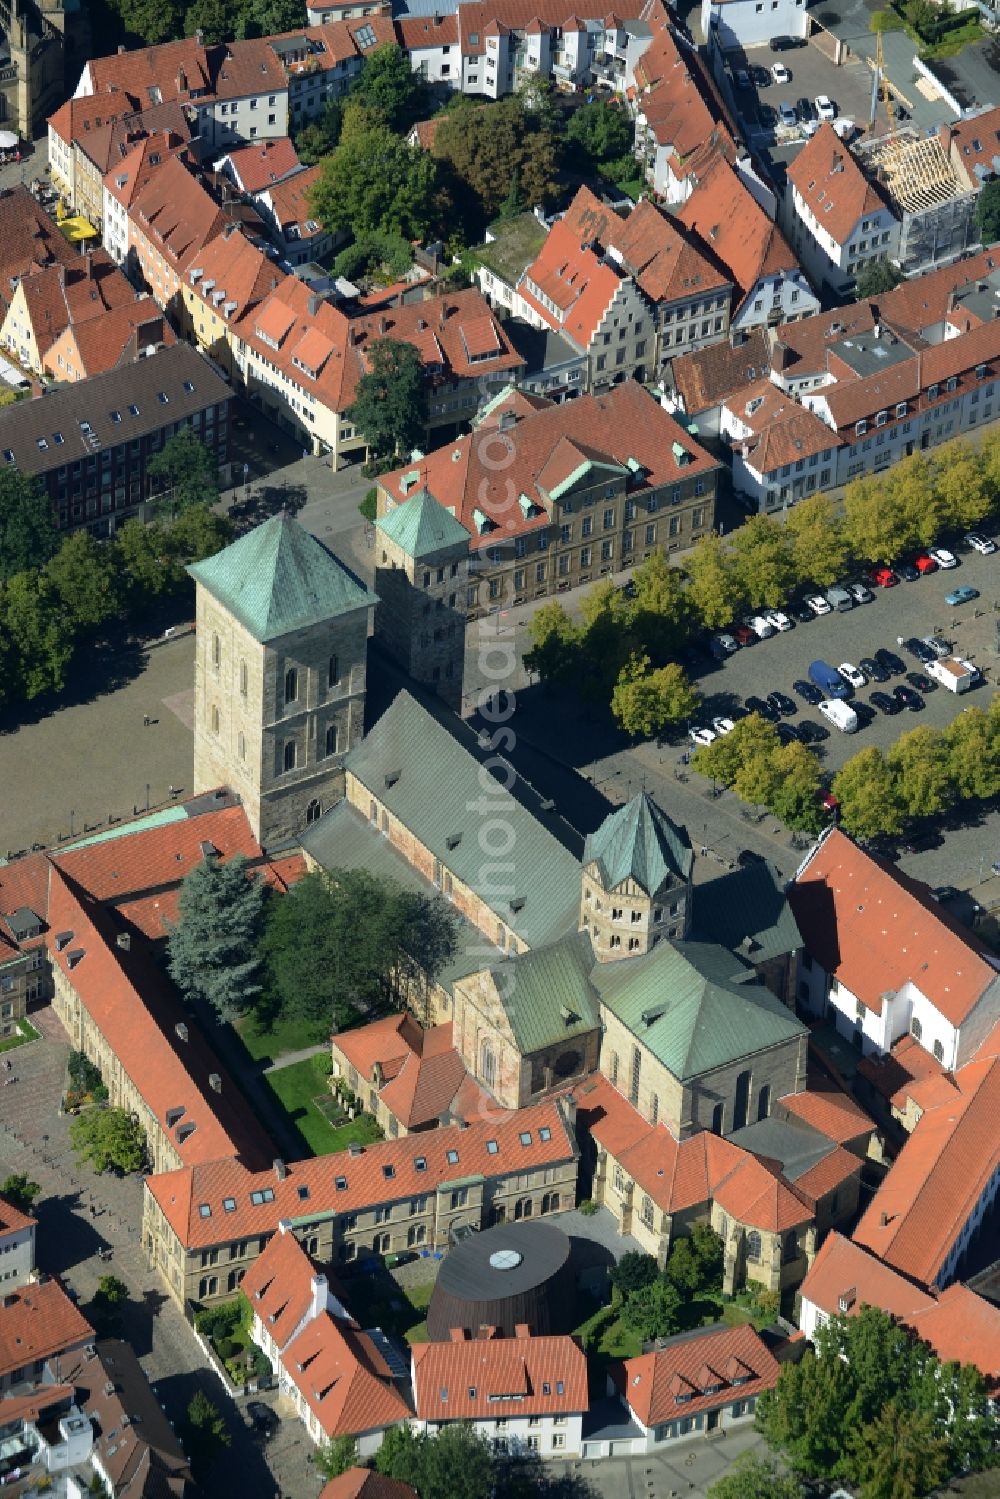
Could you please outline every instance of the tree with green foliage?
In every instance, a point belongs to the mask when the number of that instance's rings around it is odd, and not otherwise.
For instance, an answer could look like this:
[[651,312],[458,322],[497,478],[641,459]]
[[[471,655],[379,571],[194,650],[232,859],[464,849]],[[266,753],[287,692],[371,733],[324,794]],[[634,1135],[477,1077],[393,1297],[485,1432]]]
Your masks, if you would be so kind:
[[701,774],[731,788],[742,765],[760,759],[773,759],[781,745],[774,725],[753,712],[737,721],[730,732],[715,739],[711,744],[698,747],[692,755],[692,765]]
[[322,162],[320,176],[311,191],[312,210],[317,220],[330,232],[350,231],[359,240],[380,233],[399,235],[408,240],[423,239],[441,220],[443,206],[435,160],[419,147],[407,145],[385,125],[359,119],[358,114],[345,109],[339,145]]
[[235,529],[229,517],[218,513],[205,504],[194,504],[184,509],[172,522],[166,534],[166,553],[177,584],[187,583],[184,569],[187,565],[214,555],[233,540]]
[[664,552],[658,550],[635,568],[632,579],[633,591],[627,607],[628,630],[657,666],[664,664],[683,642],[690,628],[690,608],[685,577],[679,568],[672,565]]
[[405,135],[415,122],[430,113],[432,105],[431,95],[426,81],[412,66],[409,55],[394,43],[386,43],[365,54],[360,72],[352,89],[352,97],[361,103],[373,116],[378,116],[396,135]]
[[702,1273],[697,1253],[689,1238],[677,1237],[671,1247],[665,1270],[666,1277],[685,1298],[694,1298],[702,1286]]
[[[324,1479],[328,1481],[335,1479],[359,1464],[359,1451],[356,1439],[350,1435],[344,1435],[330,1440],[316,1448],[312,1455],[313,1464]],[[386,1433],[387,1437],[401,1428],[392,1428]]]
[[73,1120],[70,1128],[70,1137],[75,1153],[81,1162],[89,1163],[99,1175],[110,1170],[124,1175],[140,1170],[147,1159],[146,1136],[137,1118],[122,1108],[91,1108]]
[[692,609],[707,629],[719,629],[729,624],[744,602],[731,555],[718,535],[710,534],[699,541],[687,556],[684,565],[689,581],[688,596]]
[[50,500],[35,478],[19,473],[16,468],[5,466],[0,472],[0,583],[5,583],[14,575],[44,566],[59,545]]
[[930,1413],[909,1411],[896,1400],[890,1400],[869,1423],[849,1434],[849,1457],[862,1499],[916,1499],[937,1489],[949,1474],[949,1442],[937,1428]]
[[799,742],[781,745],[775,756],[776,782],[769,801],[769,810],[787,826],[793,830],[812,833],[819,832],[828,819],[821,802],[822,780],[819,763],[815,753]]
[[61,603],[56,591],[43,572],[33,569],[9,577],[0,597],[0,629],[11,651],[14,684],[18,695],[31,700],[46,692],[62,690],[76,643],[76,632]]
[[342,107],[338,100],[330,98],[319,116],[308,121],[300,129],[293,133],[293,140],[299,160],[305,165],[314,165],[330,154],[339,143],[342,123]]
[[962,439],[954,439],[935,450],[933,456],[933,483],[944,530],[973,528],[989,514],[994,501],[994,491],[990,483],[981,451]]
[[982,184],[976,203],[975,218],[982,243],[988,246],[1000,239],[1000,181],[993,180]]
[[779,1472],[773,1459],[753,1453],[744,1453],[731,1467],[728,1472],[711,1484],[707,1491],[707,1499],[806,1499],[804,1485],[793,1475]]
[[796,576],[788,534],[784,525],[772,515],[760,514],[752,516],[734,532],[730,540],[730,569],[738,593],[753,609],[778,607],[785,603]]
[[947,745],[941,732],[935,728],[922,726],[901,735],[890,748],[885,762],[894,779],[896,792],[905,814],[912,818],[923,816],[939,816],[951,804],[953,788]]
[[153,509],[159,515],[175,518],[190,506],[211,506],[219,497],[218,469],[214,454],[190,428],[185,427],[167,440],[160,452],[154,455],[147,464],[147,474],[166,491],[153,497]]
[[634,138],[634,127],[626,109],[617,101],[599,100],[579,106],[573,113],[564,133],[564,140],[579,150],[591,167],[596,168],[602,163],[619,159],[630,153]]
[[646,1288],[658,1278],[659,1272],[655,1257],[639,1250],[629,1250],[609,1270],[608,1277],[611,1287],[624,1299],[634,1291]]
[[695,713],[702,700],[700,692],[689,681],[682,668],[674,662],[653,669],[648,655],[633,655],[621,670],[611,696],[611,712],[616,722],[630,736],[648,738],[661,734],[668,726],[682,722]]
[[375,271],[381,271],[395,279],[400,279],[406,275],[413,262],[412,248],[408,240],[399,235],[386,233],[377,233],[356,240],[338,253],[334,260],[334,270],[336,274],[354,282]]
[[126,33],[147,45],[152,46],[180,37],[183,33],[184,10],[180,0],[110,0],[110,7],[117,15]]
[[579,629],[581,692],[585,699],[605,707],[623,668],[635,649],[629,626],[630,606],[623,593],[610,579],[604,579],[591,587],[580,600],[581,625]]
[[39,1184],[28,1177],[25,1172],[9,1174],[0,1186],[0,1195],[21,1212],[30,1215],[42,1189]]
[[413,1433],[407,1425],[398,1426],[388,1431],[375,1458],[376,1470],[384,1475],[410,1484],[423,1499],[490,1499],[497,1490],[494,1459],[488,1444],[468,1422],[452,1422],[441,1427],[436,1437]]
[[358,379],[354,401],[346,414],[364,436],[369,449],[369,466],[382,470],[399,457],[410,452],[424,440],[428,419],[427,389],[420,354],[414,345],[390,338],[374,340],[368,351],[368,370]]
[[375,1456],[375,1469],[383,1475],[400,1482],[412,1482],[410,1475],[418,1472],[423,1445],[428,1439],[425,1433],[416,1433],[409,1424],[404,1423],[388,1429]]
[[830,790],[840,803],[840,820],[843,827],[856,838],[871,839],[880,836],[894,836],[901,832],[905,821],[903,808],[893,776],[879,748],[870,746],[851,757],[834,776]]
[[991,725],[989,716],[980,707],[967,707],[954,718],[944,731],[943,739],[948,761],[949,777],[957,795],[963,799],[976,798],[985,800],[1000,794],[1000,731]]
[[902,516],[889,496],[885,476],[868,476],[852,480],[844,492],[842,534],[850,552],[854,557],[875,563],[893,561],[914,542],[913,527],[909,518]]
[[821,492],[800,501],[787,513],[786,529],[791,549],[792,566],[795,577],[802,581],[809,581],[822,589],[830,587],[843,575],[848,549],[842,534],[833,500],[827,492]]
[[308,874],[285,895],[270,902],[261,951],[267,967],[271,996],[284,1015],[328,1019],[335,1028],[375,1007],[403,1008],[414,985],[433,983],[456,949],[456,921],[447,901],[405,889],[396,882],[353,869]]
[[929,461],[923,453],[917,452],[898,461],[886,476],[886,509],[889,517],[895,516],[900,531],[895,556],[911,546],[931,546],[947,524],[943,501],[934,481],[934,474]]
[[898,286],[904,279],[903,273],[886,257],[879,257],[863,263],[857,274],[855,294],[859,300],[883,295]]
[[530,618],[527,625],[530,648],[525,654],[523,663],[530,672],[537,673],[543,682],[562,685],[570,681],[573,677],[579,657],[580,638],[578,630],[561,603],[553,601],[543,604]]
[[178,919],[168,932],[168,969],[187,1001],[207,1004],[220,1021],[230,1021],[250,1007],[260,992],[261,962],[258,946],[263,929],[266,887],[258,875],[249,873],[247,857],[239,854],[224,862],[213,853],[208,855],[185,875],[178,899]]
[[99,541],[82,529],[67,536],[46,565],[45,575],[54,589],[64,615],[76,633],[95,632],[118,613],[121,603],[121,594],[114,550]]
[[694,1252],[700,1271],[702,1289],[709,1289],[721,1285],[724,1261],[724,1244],[722,1238],[710,1224],[697,1222],[692,1225],[688,1238]]
[[128,609],[148,608],[153,601],[165,595],[169,590],[172,580],[169,558],[168,533],[165,525],[155,520],[147,524],[134,517],[118,528],[112,545],[116,556],[116,567],[124,589]]
[[522,99],[514,93],[487,106],[470,103],[448,112],[433,141],[433,155],[447,166],[472,194],[484,221],[492,220],[508,202],[515,173],[517,181],[517,196],[522,204],[531,207],[546,205],[553,199],[557,184],[556,140],[541,119],[526,111]]
[[96,1297],[108,1309],[120,1307],[128,1298],[129,1293],[128,1286],[119,1278],[112,1274],[99,1277]]
[[208,1471],[225,1448],[231,1444],[231,1438],[222,1413],[199,1388],[192,1397],[188,1405],[181,1431],[184,1448],[197,1473]]
[[635,1290],[626,1299],[621,1310],[621,1322],[626,1329],[634,1332],[645,1341],[670,1336],[678,1330],[680,1309],[682,1302],[681,1296],[675,1285],[664,1276],[660,1276],[649,1285]]

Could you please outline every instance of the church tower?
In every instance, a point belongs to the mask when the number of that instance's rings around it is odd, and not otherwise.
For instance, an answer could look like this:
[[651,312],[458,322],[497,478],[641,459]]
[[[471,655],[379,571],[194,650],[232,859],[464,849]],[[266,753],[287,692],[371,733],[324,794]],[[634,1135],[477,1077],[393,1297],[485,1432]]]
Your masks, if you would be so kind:
[[369,621],[377,599],[333,554],[287,514],[281,512],[215,555],[188,568],[196,583],[196,658],[194,724],[194,791],[198,793],[224,784],[240,796],[255,836],[266,849],[294,838],[343,795],[343,758],[363,737]]
[[661,935],[676,940],[686,936],[690,927],[693,854],[686,831],[673,824],[645,791],[609,815],[595,833],[588,835],[584,849],[580,927],[589,932],[597,960],[608,961],[643,954],[655,946]]
[[462,524],[423,488],[401,504],[396,504],[376,521],[376,589],[380,602],[375,615],[374,636],[414,681],[429,687],[456,712],[461,714],[470,536]]

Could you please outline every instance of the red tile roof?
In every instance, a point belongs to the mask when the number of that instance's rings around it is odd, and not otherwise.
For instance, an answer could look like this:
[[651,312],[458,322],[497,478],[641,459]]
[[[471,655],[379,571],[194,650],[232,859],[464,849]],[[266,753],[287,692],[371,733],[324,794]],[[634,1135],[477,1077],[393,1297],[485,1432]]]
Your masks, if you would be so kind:
[[[464,1129],[453,1126],[366,1146],[358,1157],[344,1153],[289,1163],[281,1177],[272,1170],[254,1173],[233,1159],[221,1159],[148,1178],[146,1186],[185,1247],[199,1249],[239,1237],[272,1233],[281,1219],[301,1216],[303,1199],[299,1189],[307,1190],[311,1213],[353,1213],[371,1205],[400,1201],[475,1174],[491,1179],[576,1159],[575,1137],[555,1099],[512,1113],[500,1111],[475,1118]],[[519,1137],[526,1133],[531,1141],[525,1146]],[[251,1193],[263,1199],[254,1203]],[[227,1199],[235,1205],[226,1211]],[[495,1141],[496,1151],[486,1148]]]
[[185,274],[205,244],[223,230],[227,222],[225,215],[201,183],[186,166],[180,157],[175,155],[168,158],[138,190],[129,209],[131,236],[146,239],[154,254],[161,255],[175,275]]
[[957,161],[964,171],[970,187],[976,190],[980,187],[980,179],[974,170],[977,165],[984,166],[989,174],[994,174],[993,159],[1000,150],[1000,107],[994,107],[974,116],[956,121],[939,129],[939,138],[953,162]]
[[519,1418],[566,1415],[586,1412],[589,1408],[586,1358],[575,1339],[568,1336],[533,1337],[525,1334],[509,1338],[468,1339],[454,1336],[449,1342],[415,1344],[412,1349],[414,1401],[417,1417],[429,1421],[489,1419],[497,1414],[496,1397],[517,1396],[516,1410]]
[[125,50],[86,63],[80,87],[87,87],[92,94],[124,94],[133,110],[173,99],[188,99],[196,91],[210,91],[211,69],[207,50],[192,37],[181,40],[133,50]]
[[42,938],[29,939],[22,945],[14,936],[6,919],[22,908],[30,909],[44,925],[46,917],[48,898],[48,859],[44,853],[34,852],[0,866],[0,933],[12,950],[28,949],[37,945]]
[[961,1025],[997,977],[997,968],[981,943],[940,908],[926,887],[868,854],[837,828],[832,830],[820,843],[789,890],[789,900],[808,953],[873,1013],[881,1013],[884,996],[896,994],[908,981],[918,988],[953,1026]]
[[6,312],[18,283],[36,266],[43,267],[54,264],[69,265],[79,260],[79,250],[70,245],[55,223],[36,201],[24,185],[20,185],[0,191],[0,306]]
[[67,265],[55,264],[30,270],[21,282],[28,318],[40,355],[44,354],[59,334],[70,325],[96,318],[112,309],[135,306],[138,294],[104,249],[98,249],[91,254],[83,255]]
[[353,1468],[326,1483],[318,1499],[419,1499],[415,1489],[405,1482],[389,1478],[373,1470],[362,1468]]
[[147,347],[159,345],[169,348],[176,344],[177,337],[152,298],[147,296],[69,327],[51,344],[43,359],[44,369],[57,378],[81,380],[136,361]]
[[188,282],[195,295],[216,313],[232,323],[270,294],[285,277],[265,253],[241,232],[223,230],[200,249],[196,264],[188,268]]
[[894,1042],[889,1053],[882,1055],[874,1054],[858,1059],[857,1071],[875,1091],[900,1112],[904,1111],[909,1099],[918,1100],[918,1095],[940,1100],[956,1090],[954,1081],[941,1064],[909,1033]]
[[248,1268],[241,1287],[255,1315],[263,1324],[279,1349],[283,1349],[312,1308],[314,1299],[314,1283],[318,1278],[312,1263],[302,1246],[290,1229],[283,1227],[271,1237],[264,1249]]
[[955,1362],[974,1365],[983,1374],[995,1397],[1000,1388],[1000,1309],[964,1285],[955,1283],[942,1292],[936,1304],[916,1312],[906,1319],[918,1336],[928,1343],[942,1362]]
[[680,222],[698,234],[707,251],[716,257],[730,273],[742,300],[750,293],[760,278],[798,269],[796,257],[776,225],[766,214],[725,159],[718,156],[696,183],[691,195],[678,212]]
[[248,194],[256,193],[299,170],[301,165],[293,143],[288,136],[235,148],[228,153],[228,161],[238,186]]
[[813,136],[798,153],[788,167],[787,177],[800,198],[825,232],[839,244],[845,244],[863,216],[879,212],[890,205],[877,186],[868,179],[853,155],[828,122],[823,122]]
[[710,76],[693,49],[682,51],[669,26],[663,25],[655,29],[649,46],[636,65],[635,76],[641,91],[634,102],[659,144],[670,148],[674,158],[672,169],[675,176],[682,177],[690,172],[695,160],[703,170],[716,154],[735,160],[736,146],[728,112]]
[[214,94],[218,100],[235,99],[266,93],[270,90],[283,91],[287,88],[287,77],[282,63],[270,44],[270,38],[252,38],[230,42],[213,49],[211,54],[214,73]]
[[[376,1021],[355,1031],[336,1034],[333,1043],[369,1086],[375,1086],[375,1068],[381,1067],[382,1079],[378,1089],[380,1098],[406,1129],[416,1129],[436,1123],[451,1112],[457,1093],[469,1076],[462,1058],[452,1045],[452,1023],[448,1022],[424,1031],[412,1015],[405,1012]],[[486,1098],[485,1092],[477,1087],[476,1096]]]
[[770,351],[767,331],[755,328],[746,341],[733,347],[726,341],[672,360],[671,377],[674,388],[682,400],[684,413],[693,418],[719,404],[735,391],[768,374],[770,367]]
[[26,1229],[37,1226],[37,1218],[24,1213],[20,1210],[5,1197],[0,1196],[0,1236],[11,1233],[21,1232]]
[[0,1379],[27,1369],[34,1363],[82,1346],[94,1337],[93,1329],[69,1298],[58,1281],[52,1279],[39,1284],[31,1284],[6,1293],[0,1311]]
[[[574,225],[564,219],[557,222],[550,230],[535,261],[527,267],[518,285],[518,292],[548,327],[563,334],[583,351],[589,348],[619,289],[621,278],[615,268],[584,243]],[[554,314],[543,299],[551,301],[559,311]]]
[[392,1382],[390,1370],[369,1335],[325,1312],[312,1319],[285,1349],[280,1360],[289,1380],[298,1388],[327,1439],[379,1430],[407,1421],[411,1413],[403,1397]]
[[931,1287],[937,1282],[952,1249],[1000,1166],[1000,1137],[996,1128],[1000,1112],[1000,1059],[971,1062],[954,1076],[959,1094],[929,1109],[922,1115],[854,1232],[854,1240],[921,1285]]
[[270,203],[276,221],[282,233],[286,235],[293,226],[298,230],[297,237],[300,242],[307,243],[309,239],[325,235],[326,231],[315,218],[311,200],[311,194],[321,175],[321,166],[316,164],[264,190],[264,195]]
[[[495,545],[500,531],[507,537],[549,526],[548,485],[554,486],[586,461],[622,472],[633,458],[642,471],[630,485],[630,494],[640,498],[651,489],[709,472],[719,465],[642,387],[629,380],[600,396],[592,395],[558,405],[526,404],[515,392],[496,405],[478,431],[425,455],[417,468],[424,485],[437,501],[453,512],[470,533],[472,548]],[[413,487],[404,482],[415,470],[411,464],[382,476],[379,484],[397,502],[404,502]],[[488,426],[498,426],[502,416],[524,412],[494,443],[484,444],[480,433]],[[532,504],[528,515],[510,504],[509,494],[523,494]],[[497,468],[496,451],[499,442],[506,444],[511,461]],[[689,459],[681,466],[675,448]]]
[[716,1408],[735,1399],[754,1398],[777,1383],[781,1367],[754,1329],[748,1325],[733,1327],[719,1326],[669,1338],[665,1347],[626,1361],[619,1379],[619,1390],[640,1422],[647,1428]]
[[776,1112],[799,1119],[838,1144],[845,1145],[854,1140],[864,1140],[874,1132],[875,1123],[856,1101],[827,1077],[810,1073],[806,1091],[788,1095],[779,1100]]
[[772,475],[782,467],[840,447],[840,438],[822,420],[765,378],[726,397],[724,406],[748,433],[745,437],[733,437],[733,446],[741,451],[745,462],[761,476]]

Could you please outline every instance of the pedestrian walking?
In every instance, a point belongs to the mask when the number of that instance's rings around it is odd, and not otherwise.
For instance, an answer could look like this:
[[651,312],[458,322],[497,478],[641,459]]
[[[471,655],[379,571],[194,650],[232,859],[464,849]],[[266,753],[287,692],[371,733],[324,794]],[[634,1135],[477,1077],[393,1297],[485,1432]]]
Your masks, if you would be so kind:
[[150,724],[150,716],[147,714],[143,714],[143,723],[144,727],[149,726]]

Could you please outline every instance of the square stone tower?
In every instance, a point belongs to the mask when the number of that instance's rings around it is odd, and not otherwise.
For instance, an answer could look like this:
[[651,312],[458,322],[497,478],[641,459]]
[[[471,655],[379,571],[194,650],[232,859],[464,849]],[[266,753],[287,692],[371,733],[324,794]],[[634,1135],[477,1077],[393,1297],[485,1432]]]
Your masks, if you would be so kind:
[[595,833],[588,835],[584,849],[580,927],[590,933],[596,959],[605,962],[649,952],[662,938],[683,939],[690,929],[693,853],[686,830],[674,824],[644,791],[609,815]]
[[377,598],[334,555],[286,513],[280,513],[212,557],[188,568],[196,583],[197,628],[194,727],[194,788],[196,793],[224,784],[240,795],[255,836],[266,849],[291,840],[343,796],[343,757],[363,737],[369,622]]
[[454,711],[461,713],[470,537],[464,526],[423,488],[401,504],[395,504],[376,521],[376,588],[380,601],[375,617],[375,637],[413,680],[433,689]]

